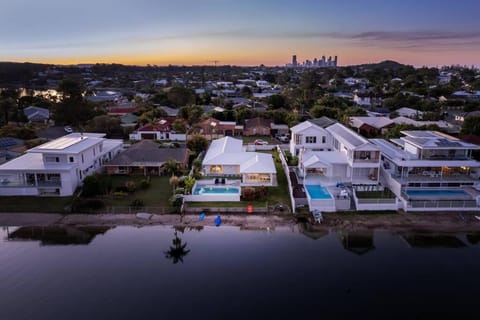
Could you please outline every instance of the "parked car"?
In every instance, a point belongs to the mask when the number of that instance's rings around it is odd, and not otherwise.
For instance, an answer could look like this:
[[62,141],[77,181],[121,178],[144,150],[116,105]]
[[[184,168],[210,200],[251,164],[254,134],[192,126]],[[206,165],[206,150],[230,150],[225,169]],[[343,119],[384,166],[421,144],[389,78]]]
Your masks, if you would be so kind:
[[73,131],[73,129],[69,126],[65,126],[64,129],[64,131],[68,133],[72,133]]
[[256,139],[254,142],[255,145],[268,145],[268,142],[264,140],[260,139]]

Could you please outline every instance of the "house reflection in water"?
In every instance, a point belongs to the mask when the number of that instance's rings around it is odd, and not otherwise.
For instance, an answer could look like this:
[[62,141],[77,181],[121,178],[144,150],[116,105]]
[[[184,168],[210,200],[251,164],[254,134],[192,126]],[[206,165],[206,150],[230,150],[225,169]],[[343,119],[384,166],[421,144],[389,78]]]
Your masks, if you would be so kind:
[[298,225],[300,233],[314,240],[317,240],[329,234],[329,230],[327,228],[320,226],[312,225],[311,223],[307,222],[300,222]]
[[369,230],[363,231],[339,231],[338,234],[344,248],[349,251],[359,255],[365,254],[370,251],[375,249],[374,242],[374,232]]
[[467,245],[454,234],[446,234],[424,233],[407,233],[400,236],[407,242],[410,247],[415,248],[461,248]]
[[99,226],[84,226],[80,227],[64,226],[47,226],[37,227],[21,227],[8,234],[8,241],[40,241],[40,245],[88,245],[96,236],[104,234],[113,227]]

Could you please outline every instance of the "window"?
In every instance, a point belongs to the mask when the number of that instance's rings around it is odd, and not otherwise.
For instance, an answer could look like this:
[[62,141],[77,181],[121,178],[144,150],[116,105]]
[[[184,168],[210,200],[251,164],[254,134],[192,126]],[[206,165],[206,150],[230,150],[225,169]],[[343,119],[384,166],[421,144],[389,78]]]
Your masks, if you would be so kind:
[[326,143],[326,136],[322,136],[322,142],[323,144]]
[[45,161],[50,163],[53,162],[58,162],[56,163],[60,162],[60,161],[59,157],[50,156],[46,156],[45,159]]
[[69,158],[69,162],[72,163],[74,162],[74,157],[70,156]]
[[294,134],[295,142],[297,144],[302,144],[302,135]]
[[210,173],[222,173],[223,171],[223,169],[221,165],[213,165],[211,166],[210,167]]
[[306,139],[306,143],[316,143],[316,136],[307,136]]
[[82,163],[84,163],[84,156],[83,152],[81,156],[82,160]]

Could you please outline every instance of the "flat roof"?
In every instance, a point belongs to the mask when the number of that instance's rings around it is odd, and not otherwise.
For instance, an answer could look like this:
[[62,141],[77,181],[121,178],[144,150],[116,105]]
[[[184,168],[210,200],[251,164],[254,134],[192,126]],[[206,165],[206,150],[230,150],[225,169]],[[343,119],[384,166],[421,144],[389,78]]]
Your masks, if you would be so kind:
[[37,153],[78,153],[83,151],[91,147],[104,141],[103,134],[88,133],[84,134],[78,133],[72,133],[41,145],[28,150],[28,152]]
[[58,164],[60,163],[45,163],[43,160],[43,155],[40,153],[27,153],[19,157],[13,159],[1,165],[0,166],[0,173],[4,171],[15,171],[19,172],[32,171],[67,171],[71,170],[74,166],[74,164],[64,163]]

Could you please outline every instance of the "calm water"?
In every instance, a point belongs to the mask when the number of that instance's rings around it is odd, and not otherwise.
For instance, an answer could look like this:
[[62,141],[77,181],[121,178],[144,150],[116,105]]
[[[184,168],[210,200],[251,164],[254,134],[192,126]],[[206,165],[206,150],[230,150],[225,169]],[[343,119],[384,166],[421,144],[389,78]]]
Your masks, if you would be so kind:
[[[455,318],[478,314],[480,291],[479,234],[434,235],[430,234],[350,233],[317,232],[309,230],[300,233],[297,228],[285,228],[272,231],[244,231],[231,227],[209,227],[199,230],[176,231],[170,227],[77,228],[8,228],[0,231],[3,240],[0,244],[0,319],[317,319],[358,318],[409,319],[437,316]],[[170,246],[176,247],[167,254]]]

